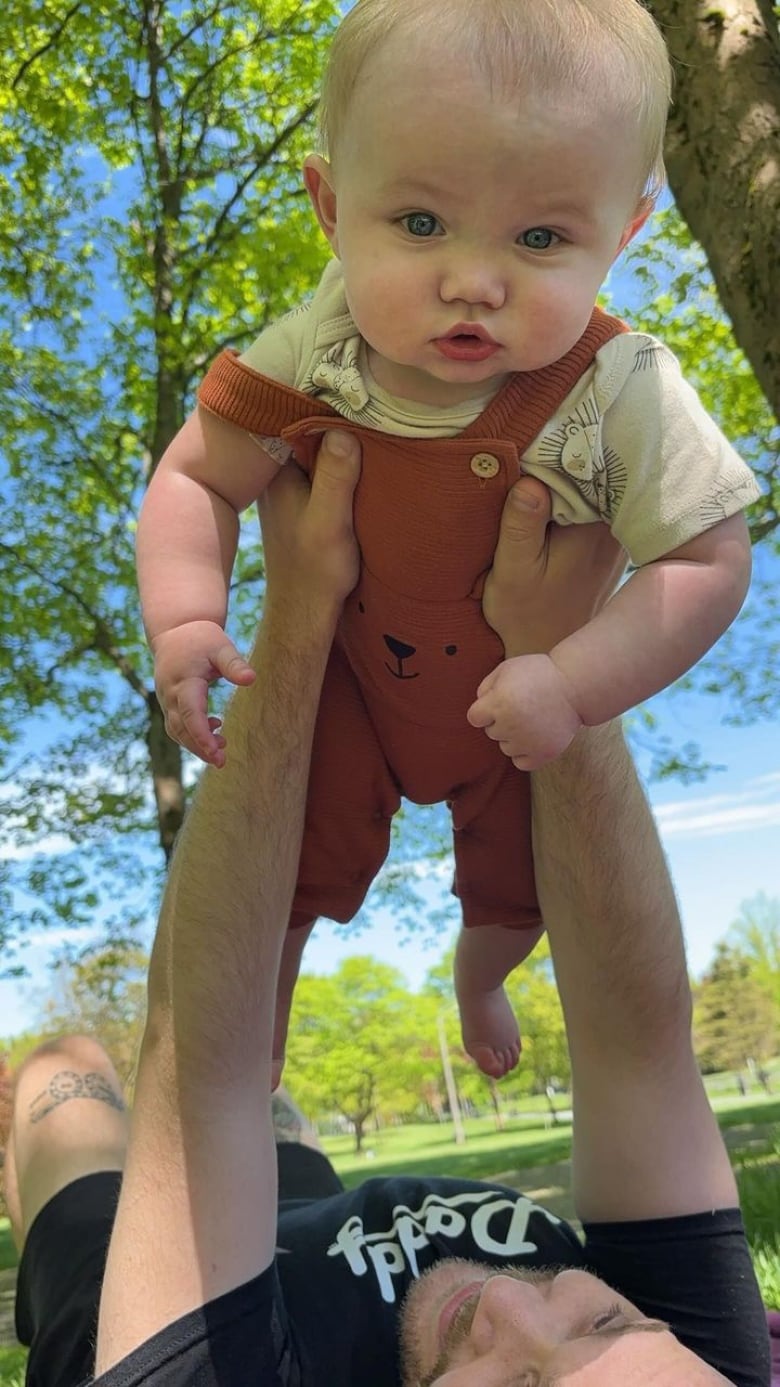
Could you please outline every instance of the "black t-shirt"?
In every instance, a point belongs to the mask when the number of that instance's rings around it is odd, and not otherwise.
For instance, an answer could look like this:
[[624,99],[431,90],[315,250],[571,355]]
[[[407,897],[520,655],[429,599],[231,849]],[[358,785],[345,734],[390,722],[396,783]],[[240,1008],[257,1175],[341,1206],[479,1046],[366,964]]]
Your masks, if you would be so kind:
[[665,1319],[681,1340],[739,1387],[769,1387],[766,1326],[738,1210],[664,1220],[588,1226],[584,1247],[568,1225],[509,1188],[453,1180],[370,1179],[358,1189],[315,1202],[301,1201],[281,1206],[276,1263],[258,1277],[172,1325],[99,1380],[100,1387],[288,1387],[398,1387],[397,1312],[410,1283],[442,1258],[456,1256],[496,1265],[587,1267],[653,1317]]

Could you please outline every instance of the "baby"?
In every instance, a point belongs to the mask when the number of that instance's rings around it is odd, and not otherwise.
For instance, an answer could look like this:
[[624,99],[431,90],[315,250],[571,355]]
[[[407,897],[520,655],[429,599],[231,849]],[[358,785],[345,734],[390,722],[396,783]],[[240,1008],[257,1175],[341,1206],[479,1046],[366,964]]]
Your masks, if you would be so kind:
[[[313,298],[266,331],[242,357],[223,352],[201,386],[198,407],[160,463],[145,500],[138,533],[139,582],[158,689],[171,735],[214,767],[224,764],[225,743],[207,709],[208,685],[219,676],[243,685],[254,676],[223,630],[240,513],[259,496],[289,456],[310,470],[320,434],[335,423],[360,437],[363,462],[354,515],[363,561],[360,581],[344,610],[320,702],[298,886],[278,985],[274,1081],[280,1076],[290,1002],[305,941],[318,915],[352,919],[387,852],[391,819],[403,794],[420,803],[445,800],[453,813],[456,891],[464,913],[454,969],[465,1047],[488,1076],[500,1077],[517,1063],[521,1039],[502,984],[543,930],[534,888],[528,774],[564,751],[580,727],[612,719],[677,679],[707,651],[739,611],[749,582],[751,556],[743,508],[760,494],[752,476],[704,411],[667,349],[593,308],[609,267],[647,219],[663,182],[662,147],[671,83],[665,43],[639,0],[359,0],[335,33],[321,101],[321,152],[306,159],[303,180],[334,255]],[[509,659],[481,616],[480,599],[507,491],[523,472],[546,482],[559,524],[607,522],[637,569],[598,616],[550,650]]]

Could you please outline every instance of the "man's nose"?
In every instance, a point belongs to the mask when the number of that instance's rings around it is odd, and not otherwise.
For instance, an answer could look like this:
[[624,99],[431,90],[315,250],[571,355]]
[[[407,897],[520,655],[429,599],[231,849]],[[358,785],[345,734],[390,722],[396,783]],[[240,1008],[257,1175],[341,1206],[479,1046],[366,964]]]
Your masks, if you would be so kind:
[[469,1337],[475,1352],[482,1353],[507,1347],[509,1351],[521,1352],[542,1360],[557,1346],[562,1336],[547,1298],[547,1284],[538,1285],[498,1274],[490,1278],[483,1287],[472,1322]]
[[502,276],[490,264],[486,256],[473,253],[454,256],[446,266],[442,274],[440,286],[440,297],[444,303],[462,302],[469,305],[486,305],[493,310],[502,307],[506,299],[506,287]]

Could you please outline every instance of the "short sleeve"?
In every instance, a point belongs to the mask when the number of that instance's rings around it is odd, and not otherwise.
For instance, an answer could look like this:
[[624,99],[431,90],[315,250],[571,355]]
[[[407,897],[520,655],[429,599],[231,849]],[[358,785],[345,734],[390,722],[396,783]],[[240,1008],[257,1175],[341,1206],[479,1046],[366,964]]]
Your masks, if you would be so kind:
[[306,322],[309,306],[304,304],[266,328],[240,357],[240,361],[258,373],[289,386],[295,386],[299,375],[306,344]]
[[523,469],[545,481],[553,494],[553,518],[560,523],[606,522],[636,565],[651,562],[748,506],[761,495],[754,476],[703,407],[692,387],[684,380],[675,356],[646,333],[625,333],[608,342],[523,458]]
[[605,494],[603,517],[636,564],[651,562],[740,511],[761,494],[752,473],[704,409],[695,391],[684,379],[675,356],[656,340],[636,334],[631,335],[632,356],[615,354],[614,368],[609,353],[594,382],[597,400],[601,388],[605,394],[601,439],[602,463],[611,480]]
[[634,1302],[645,1315],[665,1321],[684,1345],[718,1370],[736,1387],[767,1387],[769,1380],[769,1343],[765,1316],[738,1208],[679,1217],[627,1223],[585,1225],[585,1252],[588,1266],[614,1288]]
[[252,1365],[252,1381],[267,1387],[301,1387],[303,1380],[301,1365],[292,1330],[287,1317],[275,1264],[255,1279],[197,1309],[161,1331],[109,1371],[93,1381],[96,1387],[247,1387],[247,1363]]
[[307,390],[313,360],[318,349],[340,340],[355,330],[347,309],[340,262],[331,259],[327,265],[312,298],[294,308],[277,322],[269,326],[241,356],[240,361],[259,373],[288,386]]

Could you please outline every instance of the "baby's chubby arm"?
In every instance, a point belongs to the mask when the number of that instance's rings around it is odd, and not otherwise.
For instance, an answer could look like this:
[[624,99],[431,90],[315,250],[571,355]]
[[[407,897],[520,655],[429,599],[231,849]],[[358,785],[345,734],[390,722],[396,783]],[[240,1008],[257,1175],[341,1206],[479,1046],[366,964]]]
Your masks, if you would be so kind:
[[592,620],[545,652],[508,658],[483,680],[467,718],[473,726],[484,729],[521,770],[534,770],[563,753],[581,726],[594,726],[616,717],[673,682],[700,659],[735,618],[746,596],[751,570],[750,542],[744,516],[739,514],[721,522],[684,545],[638,570]]
[[236,684],[251,684],[255,674],[225,633],[228,588],[236,551],[240,513],[263,493],[279,467],[249,435],[198,407],[167,449],[149,485],[140,514],[137,538],[137,568],[144,623],[155,664],[155,683],[169,735],[207,762],[218,767],[224,764],[226,750],[217,719],[208,717],[208,686],[221,676]]

